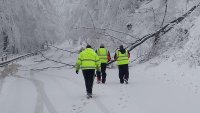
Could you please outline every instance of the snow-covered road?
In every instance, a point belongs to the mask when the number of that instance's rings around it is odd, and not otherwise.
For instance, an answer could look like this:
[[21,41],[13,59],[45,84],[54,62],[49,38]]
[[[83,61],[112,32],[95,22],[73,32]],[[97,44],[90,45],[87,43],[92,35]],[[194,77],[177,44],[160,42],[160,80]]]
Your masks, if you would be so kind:
[[19,71],[16,75],[6,77],[1,83],[0,98],[0,112],[3,113],[199,113],[200,111],[199,104],[200,106],[200,93],[195,93],[190,89],[181,85],[173,83],[169,79],[166,83],[161,77],[156,76],[156,73],[149,73],[148,70],[145,70],[143,65],[141,66],[130,67],[130,79],[128,85],[124,84],[120,84],[118,78],[118,69],[108,69],[107,71],[108,75],[106,84],[95,84],[93,89],[94,97],[91,99],[86,99],[84,81],[81,73],[78,75],[76,75],[73,69],[68,69],[64,68],[58,69],[53,69],[41,71],[35,71],[23,70]]

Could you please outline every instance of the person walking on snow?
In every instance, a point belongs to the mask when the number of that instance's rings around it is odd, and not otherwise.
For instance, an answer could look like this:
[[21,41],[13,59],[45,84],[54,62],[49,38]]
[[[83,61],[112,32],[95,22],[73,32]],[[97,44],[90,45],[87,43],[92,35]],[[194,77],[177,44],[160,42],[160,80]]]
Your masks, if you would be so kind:
[[107,63],[111,60],[110,53],[105,47],[104,44],[101,44],[99,49],[96,50],[97,55],[98,55],[101,62],[101,72],[97,71],[96,75],[97,73],[97,83],[99,84],[101,82],[104,84],[106,81],[106,75],[107,77],[106,71]]
[[87,94],[88,98],[91,98],[92,96],[92,92],[93,84],[95,76],[95,68],[98,71],[100,71],[100,62],[99,57],[95,52],[89,44],[88,46],[87,44],[86,49],[81,52],[80,53],[76,63],[76,74],[80,73],[79,72],[79,69],[82,69],[82,72],[84,77],[86,89]]
[[124,49],[123,45],[120,45],[119,49],[117,50],[114,56],[114,58],[117,62],[118,67],[119,71],[119,75],[120,83],[123,84],[125,80],[126,85],[127,83],[128,85],[129,74],[129,70],[128,63],[129,65],[130,52],[129,54],[128,50]]

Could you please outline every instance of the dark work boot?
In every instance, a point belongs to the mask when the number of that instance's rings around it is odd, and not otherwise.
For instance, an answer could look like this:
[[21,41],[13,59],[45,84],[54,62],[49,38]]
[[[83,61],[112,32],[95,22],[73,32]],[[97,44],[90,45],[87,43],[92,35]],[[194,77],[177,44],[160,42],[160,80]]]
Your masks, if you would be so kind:
[[123,78],[122,80],[121,78],[120,83],[123,84],[124,82]]
[[128,80],[126,79],[124,79],[125,83],[128,84]]
[[87,93],[87,98],[92,98],[92,93]]
[[105,84],[106,80],[107,79],[102,79],[102,83]]

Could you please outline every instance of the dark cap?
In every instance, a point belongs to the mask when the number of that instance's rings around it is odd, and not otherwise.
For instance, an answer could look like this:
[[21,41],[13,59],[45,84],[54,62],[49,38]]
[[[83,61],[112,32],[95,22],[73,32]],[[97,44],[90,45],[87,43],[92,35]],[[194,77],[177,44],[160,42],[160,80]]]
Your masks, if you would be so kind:
[[123,45],[120,45],[119,47],[120,49],[124,49]]
[[86,47],[87,48],[92,48],[91,45],[88,44]]
[[103,43],[102,44],[101,42],[100,47],[105,47]]

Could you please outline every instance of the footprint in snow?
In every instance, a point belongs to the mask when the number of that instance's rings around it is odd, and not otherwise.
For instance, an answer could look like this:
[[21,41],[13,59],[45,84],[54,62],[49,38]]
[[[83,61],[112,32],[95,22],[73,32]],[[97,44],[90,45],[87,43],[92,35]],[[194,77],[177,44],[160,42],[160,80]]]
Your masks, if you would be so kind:
[[72,105],[72,112],[79,113],[83,112],[82,111],[82,107],[74,105]]

